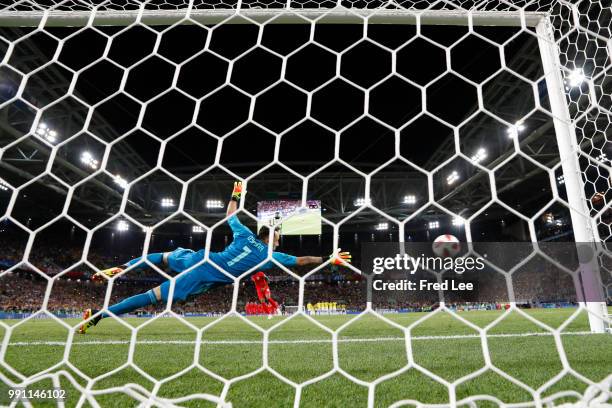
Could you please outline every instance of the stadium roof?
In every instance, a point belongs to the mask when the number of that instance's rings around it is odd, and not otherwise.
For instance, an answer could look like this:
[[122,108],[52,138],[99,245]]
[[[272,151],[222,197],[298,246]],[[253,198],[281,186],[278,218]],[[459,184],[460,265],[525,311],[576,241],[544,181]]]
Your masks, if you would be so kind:
[[[203,207],[207,199],[226,199],[233,176],[218,168],[207,171],[221,146],[220,164],[243,178],[273,161],[276,138],[280,135],[279,160],[288,167],[273,166],[250,182],[248,208],[253,210],[256,200],[278,191],[278,197],[300,197],[302,183],[291,171],[306,175],[333,161],[336,130],[339,134],[339,158],[366,174],[387,162],[394,155],[394,134],[399,134],[399,152],[405,160],[387,165],[373,177],[370,193],[373,204],[393,217],[406,218],[427,201],[427,180],[424,173],[407,161],[430,172],[457,153],[452,126],[461,124],[479,108],[474,83],[483,83],[483,106],[506,122],[481,112],[458,128],[461,152],[470,157],[485,148],[481,164],[490,169],[514,152],[508,125],[521,120],[525,130],[517,134],[524,153],[547,168],[558,162],[550,115],[534,110],[533,89],[526,80],[534,81],[541,104],[547,107],[547,94],[535,36],[519,27],[475,27],[476,37],[463,26],[422,26],[421,36],[406,44],[416,33],[411,25],[371,25],[364,41],[362,25],[315,24],[315,42],[287,58],[285,81],[272,86],[280,77],[283,56],[291,53],[309,39],[310,25],[267,25],[263,27],[262,46],[239,56],[256,42],[259,27],[254,24],[226,25],[209,32],[197,25],[166,26],[98,27],[71,36],[78,28],[49,27],[42,31],[24,27],[1,28],[0,35],[10,41],[20,39],[3,74],[2,98],[9,101],[29,72],[22,98],[0,108],[1,145],[15,141],[43,123],[58,134],[58,142],[79,134],[59,149],[51,167],[55,177],[72,186],[96,170],[81,160],[85,151],[108,170],[75,189],[70,212],[80,221],[116,213],[124,190],[117,178],[131,182],[152,169],[160,158],[161,141],[170,139],[160,160],[166,172],[158,171],[131,187],[126,212],[145,223],[165,216],[169,210],[158,205],[164,197],[180,198],[181,181],[193,180],[186,194],[185,210],[199,219],[217,219],[223,215]],[[433,173],[435,201],[458,214],[468,217],[490,201],[489,180],[486,173],[458,157]],[[365,194],[363,177],[338,162],[309,179],[308,197],[322,199],[329,220],[338,220],[355,211],[354,201]],[[527,213],[549,201],[551,193],[546,173],[519,157],[495,174],[500,198],[515,208]],[[5,152],[0,161],[0,178],[18,187],[45,170],[50,158],[50,147],[32,134]],[[60,210],[67,194],[64,184],[49,176],[23,189],[13,214],[22,218]],[[61,38],[66,40],[57,62],[35,71],[53,58]],[[317,89],[311,103],[311,118],[306,118],[307,92]],[[500,67],[499,50],[502,43],[507,69],[494,74]],[[417,195],[416,206],[402,205],[405,195]],[[107,59],[99,58],[110,37],[114,38]],[[75,71],[85,68],[77,77],[73,94],[67,93]],[[209,50],[183,64],[209,40]],[[161,37],[158,55],[150,55],[157,35]],[[230,60],[233,64],[229,84],[223,85]],[[460,175],[456,183],[447,183],[448,176],[457,170]],[[443,49],[453,43],[449,67]],[[42,119],[34,125],[35,109],[42,109]],[[169,89],[176,71],[178,63],[177,89]],[[102,142],[111,143],[106,161]],[[114,95],[125,75],[125,90]],[[367,92],[369,117],[363,116]],[[247,120],[253,103],[253,123]],[[90,118],[86,103],[95,107]],[[350,222],[361,222],[363,217],[353,217]],[[393,60],[390,50],[400,50]],[[384,80],[394,67],[396,74]],[[428,105],[421,106],[424,92]],[[440,213],[432,207],[429,214]]]

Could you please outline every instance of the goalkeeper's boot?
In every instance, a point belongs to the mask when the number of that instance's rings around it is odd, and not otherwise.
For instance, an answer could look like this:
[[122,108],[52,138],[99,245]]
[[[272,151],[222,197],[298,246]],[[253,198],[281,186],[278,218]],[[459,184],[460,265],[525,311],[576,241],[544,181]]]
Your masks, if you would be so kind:
[[116,275],[124,271],[124,267],[113,267],[101,271],[94,274],[91,278],[91,280],[96,281],[103,281],[105,275],[107,278],[111,278]]
[[[89,328],[95,326],[101,319],[101,315],[99,315],[94,318],[84,323],[79,326],[79,334],[85,334]],[[82,316],[82,320],[84,321],[91,318],[91,316],[98,312],[97,310],[89,309],[85,309]]]

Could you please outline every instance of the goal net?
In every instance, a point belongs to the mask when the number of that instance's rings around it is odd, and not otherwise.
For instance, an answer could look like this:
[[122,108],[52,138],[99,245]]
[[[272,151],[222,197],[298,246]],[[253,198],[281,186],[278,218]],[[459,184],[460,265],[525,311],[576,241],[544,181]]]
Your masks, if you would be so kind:
[[[0,1],[0,405],[116,406],[528,406],[611,403],[612,365],[609,306],[612,301],[612,188],[612,79],[612,9],[604,1],[524,0],[284,1],[116,0]],[[260,311],[250,277],[263,263],[237,276],[220,270],[230,281],[197,297],[153,304],[124,316],[111,315],[85,335],[78,334],[83,308],[106,312],[112,304],[170,281],[170,300],[178,278],[204,263],[214,264],[208,254],[223,250],[233,239],[225,209],[235,180],[244,181],[237,217],[253,231],[282,223],[278,249],[301,257],[351,251],[354,264],[333,265],[325,255],[321,264],[287,267],[274,260],[267,278],[279,312]],[[456,285],[479,282],[478,296],[466,299],[438,288],[422,295],[372,295],[372,270],[366,269],[367,248],[427,248],[440,235],[456,237],[463,254],[483,255],[488,274],[454,276]],[[148,260],[100,283],[90,279],[98,272],[144,255],[185,249],[202,250],[203,261],[181,273]],[[443,282],[449,272],[424,269],[431,282]]]

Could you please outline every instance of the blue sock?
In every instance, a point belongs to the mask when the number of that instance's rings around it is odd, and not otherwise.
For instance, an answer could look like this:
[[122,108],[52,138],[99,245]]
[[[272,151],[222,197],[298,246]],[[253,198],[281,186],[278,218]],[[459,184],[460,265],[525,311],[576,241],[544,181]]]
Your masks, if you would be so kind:
[[[108,310],[117,315],[121,315],[146,306],[157,303],[155,296],[152,291],[148,291],[125,299],[118,303],[109,307]],[[109,317],[108,313],[104,313],[100,316],[103,318]]]
[[[155,253],[151,254],[147,254],[146,259],[150,262],[155,265],[161,265],[163,260],[163,253]],[[143,257],[139,257],[129,261],[125,264],[128,268],[129,267],[138,263],[137,268],[144,267],[148,267],[148,265],[144,262]]]

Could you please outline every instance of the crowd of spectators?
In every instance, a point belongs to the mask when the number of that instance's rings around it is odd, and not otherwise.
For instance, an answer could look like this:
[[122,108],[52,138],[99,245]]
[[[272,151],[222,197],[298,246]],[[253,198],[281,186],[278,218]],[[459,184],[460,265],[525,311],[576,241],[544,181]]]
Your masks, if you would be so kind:
[[[51,312],[70,314],[80,314],[84,308],[101,308],[108,288],[108,284],[78,279],[63,278],[59,277],[51,280],[44,279],[39,275],[26,270],[15,272],[11,272],[0,278],[0,312],[31,313],[41,309],[44,302],[46,291],[50,291],[47,301],[46,309]],[[232,285],[214,289],[210,293],[187,302],[173,305],[172,310],[178,313],[203,313],[224,312],[230,310],[232,297]],[[130,296],[151,289],[145,282],[136,280],[118,280],[111,286],[111,292],[110,305]],[[159,312],[164,309],[165,305],[147,307],[141,311],[147,313]]]
[[[48,280],[35,273],[25,270],[4,274],[0,281],[0,311],[22,313],[30,313],[41,309],[48,286],[50,291],[47,303],[47,311],[70,314],[79,313],[86,307],[100,308],[103,303],[108,287],[107,283],[99,283],[88,280],[74,279],[59,277]],[[309,281],[305,288],[305,303],[315,303],[323,300],[336,301],[353,310],[363,310],[365,306],[365,285],[361,283]],[[228,285],[215,288],[204,294],[184,302],[173,305],[171,309],[178,313],[224,313],[230,310],[233,296],[233,285]],[[124,298],[150,289],[154,284],[140,280],[118,280],[112,285],[110,304],[114,303]],[[270,282],[273,297],[281,304],[296,305],[297,303],[299,285],[294,281]],[[258,301],[255,291],[250,282],[243,282],[239,290],[238,299],[238,310],[243,312],[245,304]],[[146,307],[142,312],[152,312],[164,310],[164,305]]]
[[[27,262],[42,272],[49,276],[53,276],[68,268],[72,268],[69,276],[86,275],[91,273],[91,269],[87,266],[80,265],[74,268],[71,267],[79,262],[82,257],[82,248],[74,246],[63,246],[61,242],[53,241],[43,242],[43,243],[35,241],[27,258]],[[25,241],[15,241],[0,234],[0,271],[8,269],[17,264],[22,262],[25,248]],[[116,264],[120,256],[106,256],[95,250],[90,250],[87,257],[88,261],[99,268],[105,268]]]
[[[108,285],[95,283],[90,280],[93,270],[79,261],[83,255],[80,248],[63,246],[61,242],[50,241],[31,250],[28,260],[46,275],[47,279],[35,272],[26,264],[22,263],[0,278],[0,312],[32,312],[42,309],[46,291],[50,291],[46,306],[49,311],[63,313],[79,313],[85,307],[101,307]],[[333,302],[343,306],[347,311],[357,311],[365,309],[367,297],[366,281],[349,270],[326,268],[310,276],[305,283],[304,303]],[[514,301],[534,304],[547,301],[575,301],[575,288],[571,276],[561,273],[551,265],[528,272],[515,273],[510,280]],[[173,305],[172,309],[179,313],[224,313],[231,309],[233,294],[233,285],[227,285],[212,290],[187,302]],[[448,303],[459,303],[467,301],[507,302],[510,298],[509,286],[505,276],[498,273],[481,273],[477,280],[477,299],[461,298],[451,292],[444,292],[444,300]],[[377,308],[418,310],[441,301],[439,293],[398,291],[392,294],[388,292],[380,293],[373,292],[372,305]],[[152,269],[130,272],[125,278],[116,281],[111,290],[111,304],[131,295],[143,292],[160,284],[164,279]],[[299,282],[280,271],[273,271],[269,274],[272,295],[280,304],[294,306],[298,304]],[[20,246],[0,235],[0,272],[22,261],[24,244]],[[87,259],[99,268],[114,266],[134,257],[135,254],[117,252],[112,255],[105,255],[102,250],[92,248],[89,252]],[[247,302],[256,302],[257,298],[251,282],[246,278],[239,289],[237,309],[242,312]],[[302,277],[311,269],[307,267],[300,267],[292,271]],[[149,306],[144,312],[163,311],[163,306]],[[69,273],[58,275],[64,268],[77,264]]]
[[[49,293],[46,307],[49,312],[72,314],[80,313],[86,307],[98,308],[102,306],[109,284],[85,280],[60,277],[48,280],[35,273],[25,270],[4,274],[0,281],[0,312],[30,313],[41,309],[47,289]],[[335,302],[347,311],[361,311],[366,307],[367,293],[365,281],[338,281],[306,280],[304,292],[304,303]],[[174,304],[172,310],[181,314],[224,313],[231,309],[233,294],[233,285],[226,285],[211,290],[186,302]],[[426,307],[434,305],[440,300],[438,293],[397,291],[390,295],[387,291],[383,294],[375,292],[372,299],[373,307],[383,309],[421,310]],[[110,305],[127,297],[150,289],[157,284],[146,280],[118,280],[112,285]],[[272,295],[280,304],[297,305],[299,286],[295,280],[269,282]],[[537,303],[552,300],[541,284],[534,285],[520,280],[515,288],[517,302]],[[242,312],[248,302],[257,302],[256,294],[251,282],[245,281],[239,285],[237,310]],[[480,286],[489,291],[505,292],[505,280],[491,280],[492,286]],[[508,297],[498,293],[487,298],[486,302],[503,303],[508,301]],[[455,298],[447,291],[444,299],[448,304],[465,302],[467,300]],[[142,310],[143,314],[162,311],[166,305],[156,305]],[[576,299],[571,293],[567,293],[566,302]],[[563,300],[556,296],[555,301]],[[466,299],[473,302],[477,299]],[[481,295],[480,300],[486,299]]]

